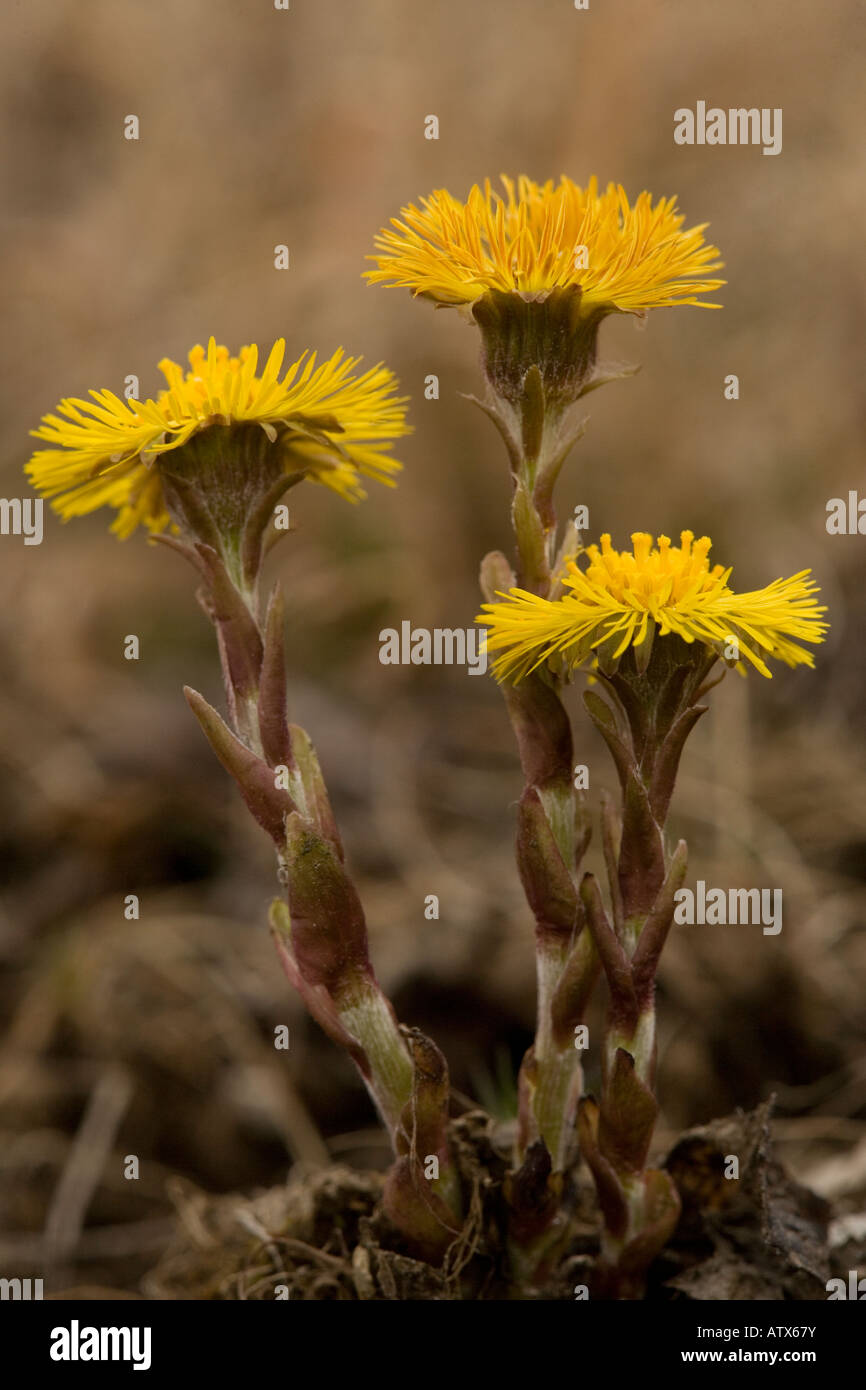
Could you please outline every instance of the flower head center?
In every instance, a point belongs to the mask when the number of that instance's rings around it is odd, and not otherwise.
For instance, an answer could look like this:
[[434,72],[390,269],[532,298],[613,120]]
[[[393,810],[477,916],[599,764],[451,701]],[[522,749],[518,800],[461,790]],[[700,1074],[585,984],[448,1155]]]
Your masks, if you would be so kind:
[[564,581],[566,586],[587,598],[587,588],[613,599],[617,604],[654,613],[660,609],[706,594],[717,595],[726,590],[726,582],[731,572],[720,565],[711,566],[708,557],[712,542],[707,536],[696,541],[693,532],[686,530],[681,533],[680,546],[673,546],[667,536],[659,536],[655,547],[650,533],[637,532],[632,535],[633,552],[617,551],[612,547],[610,534],[602,534],[600,546],[592,545],[585,550],[590,562],[584,571],[573,562],[569,565],[570,575]]

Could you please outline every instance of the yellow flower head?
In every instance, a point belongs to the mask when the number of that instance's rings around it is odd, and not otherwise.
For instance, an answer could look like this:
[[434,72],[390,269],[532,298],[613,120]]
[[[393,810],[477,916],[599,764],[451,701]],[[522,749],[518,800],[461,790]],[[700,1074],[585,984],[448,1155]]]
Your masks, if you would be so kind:
[[64,520],[110,504],[119,511],[111,530],[124,539],[142,522],[152,533],[164,530],[170,522],[160,474],[161,461],[171,470],[171,454],[212,426],[259,425],[280,454],[280,466],[288,478],[307,476],[354,501],[364,496],[360,474],[388,483],[401,466],[390,454],[391,441],[410,432],[405,422],[406,398],[395,396],[396,377],[381,364],[356,377],[352,375],[361,359],[345,357],[341,348],[317,366],[315,353],[304,353],[279,379],[285,351],[284,339],[276,342],[258,376],[258,347],[244,346],[236,358],[211,338],[206,351],[199,345],[189,353],[189,372],[167,358],[159,364],[168,384],[153,400],[122,400],[109,390],[91,391],[92,400],[65,398],[32,434],[50,446],[36,451],[25,469],[34,486],[53,501],[54,508]]
[[685,230],[674,198],[663,198],[654,205],[651,194],[643,191],[631,205],[622,186],[611,183],[602,193],[594,176],[585,189],[565,177],[541,185],[522,175],[515,181],[503,175],[504,197],[493,190],[489,180],[472,188],[464,204],[443,189],[406,207],[376,239],[378,269],[366,272],[369,282],[406,287],[445,306],[472,305],[491,290],[532,296],[577,286],[581,288],[581,312],[636,312],[678,304],[714,306],[697,297],[726,283],[706,276],[721,267],[718,249],[703,242],[704,224]]
[[516,588],[500,596],[503,601],[486,604],[476,620],[488,626],[487,649],[502,653],[493,664],[498,679],[518,680],[551,658],[559,658],[572,671],[603,646],[614,662],[630,647],[640,648],[655,638],[677,635],[687,644],[700,643],[731,659],[735,651],[765,676],[772,675],[763,657],[780,659],[790,666],[813,665],[813,655],[797,642],[821,643],[828,626],[820,617],[827,610],[814,601],[819,586],[809,581],[810,569],[759,590],[738,595],[728,586],[731,570],[709,563],[710,538],[695,539],[691,531],[682,531],[680,547],[672,546],[668,537],[660,536],[655,547],[649,533],[632,534],[633,553],[614,551],[609,534],[583,552],[590,563],[582,569],[572,560],[562,581],[567,593],[553,601]]

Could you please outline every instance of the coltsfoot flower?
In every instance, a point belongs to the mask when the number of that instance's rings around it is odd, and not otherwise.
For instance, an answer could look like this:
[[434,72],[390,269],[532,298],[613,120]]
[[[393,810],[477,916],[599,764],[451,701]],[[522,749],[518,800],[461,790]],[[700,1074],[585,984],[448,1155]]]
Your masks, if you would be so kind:
[[406,287],[443,305],[472,304],[490,290],[536,295],[571,286],[581,286],[584,312],[597,308],[630,313],[682,303],[714,307],[696,296],[719,288],[725,281],[703,278],[721,266],[718,249],[704,243],[705,224],[683,231],[684,216],[677,211],[676,198],[663,198],[654,205],[651,194],[643,191],[631,205],[623,187],[612,183],[600,194],[595,176],[584,189],[565,176],[539,184],[522,174],[516,181],[503,175],[504,198],[486,180],[483,189],[474,184],[464,204],[443,189],[421,199],[421,209],[410,203],[376,238],[378,269],[365,273],[370,282]]
[[244,492],[247,508],[259,494],[308,476],[353,501],[363,497],[362,474],[388,484],[402,465],[390,455],[393,440],[407,434],[406,398],[396,396],[397,378],[381,364],[359,375],[352,375],[361,359],[345,356],[341,348],[317,366],[315,353],[305,353],[280,377],[286,341],[276,341],[259,375],[257,346],[245,346],[236,358],[211,338],[207,350],[198,345],[189,353],[189,371],[167,358],[159,364],[168,386],[152,400],[122,400],[110,390],[91,391],[92,400],[65,398],[32,434],[50,447],[37,450],[27,466],[28,477],[64,520],[110,505],[118,511],[111,531],[125,539],[142,523],[153,533],[163,532],[175,517],[169,493],[177,480],[193,481],[200,490]]
[[552,601],[515,587],[498,602],[485,604],[476,620],[487,625],[487,650],[500,652],[493,665],[498,679],[517,681],[547,661],[561,661],[571,672],[603,648],[609,662],[615,664],[631,646],[646,668],[652,641],[676,635],[686,644],[701,644],[728,660],[738,660],[736,653],[768,678],[772,675],[765,659],[778,659],[790,666],[814,664],[812,653],[799,643],[821,643],[829,625],[821,619],[826,610],[813,597],[819,590],[808,569],[759,590],[738,594],[728,584],[732,569],[709,563],[710,540],[685,530],[677,547],[665,536],[659,536],[655,547],[650,533],[632,534],[633,551],[615,551],[607,534],[583,553],[588,561],[584,569],[572,559],[562,580],[566,593]]
[[673,197],[656,201],[645,191],[631,204],[622,186],[610,183],[602,193],[594,176],[585,189],[564,176],[540,184],[523,175],[515,181],[503,175],[504,196],[493,189],[489,180],[472,188],[464,204],[443,188],[407,207],[375,239],[377,268],[365,273],[369,282],[404,287],[441,305],[470,309],[483,332],[487,375],[498,395],[516,404],[527,372],[534,365],[539,368],[550,402],[575,400],[591,378],[595,362],[597,328],[603,318],[612,313],[642,314],[651,309],[684,304],[719,307],[699,297],[726,283],[711,276],[722,264],[716,247],[704,241],[705,223],[688,229]]

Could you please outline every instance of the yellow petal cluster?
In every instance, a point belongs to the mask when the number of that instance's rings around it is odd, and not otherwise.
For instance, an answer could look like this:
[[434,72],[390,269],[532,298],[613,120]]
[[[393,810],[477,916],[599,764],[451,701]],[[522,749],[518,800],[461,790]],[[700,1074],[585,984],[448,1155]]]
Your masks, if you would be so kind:
[[360,475],[386,482],[402,467],[390,454],[393,440],[408,433],[405,398],[396,396],[397,378],[381,364],[359,375],[353,375],[361,359],[345,356],[341,348],[317,365],[316,354],[305,352],[281,375],[286,341],[277,340],[258,375],[258,347],[245,345],[235,357],[211,338],[206,349],[198,345],[189,353],[189,370],[166,358],[159,365],[168,385],[153,400],[122,400],[110,390],[90,391],[91,399],[65,398],[32,434],[48,446],[35,452],[25,470],[35,488],[53,501],[54,508],[65,520],[110,505],[119,513],[111,529],[123,539],[143,523],[152,533],[163,530],[169,523],[158,466],[161,457],[183,446],[197,431],[216,425],[257,422],[283,451],[286,475],[303,473],[353,501],[364,496]]
[[631,552],[614,550],[609,534],[583,552],[585,567],[569,561],[562,597],[553,601],[517,588],[499,596],[501,601],[485,604],[476,621],[487,627],[487,651],[501,653],[493,663],[497,678],[517,681],[549,659],[559,657],[573,670],[605,643],[613,661],[645,641],[676,634],[689,644],[699,642],[724,655],[734,637],[739,655],[765,676],[771,675],[766,659],[777,658],[790,666],[813,665],[813,654],[798,643],[821,643],[828,625],[821,619],[826,610],[814,600],[818,590],[807,569],[759,590],[738,594],[728,584],[732,569],[709,564],[710,539],[683,530],[678,547],[665,537],[634,532]]
[[674,196],[654,203],[651,193],[642,191],[632,204],[621,185],[610,183],[602,193],[594,176],[585,189],[566,177],[540,184],[523,175],[516,180],[503,176],[504,195],[494,191],[489,180],[473,187],[464,203],[442,188],[406,208],[375,239],[377,269],[365,273],[369,282],[406,287],[443,305],[471,305],[491,289],[533,295],[579,284],[583,311],[605,310],[634,313],[682,303],[718,308],[697,297],[726,283],[709,275],[722,266],[717,248],[704,242],[705,223],[686,230]]

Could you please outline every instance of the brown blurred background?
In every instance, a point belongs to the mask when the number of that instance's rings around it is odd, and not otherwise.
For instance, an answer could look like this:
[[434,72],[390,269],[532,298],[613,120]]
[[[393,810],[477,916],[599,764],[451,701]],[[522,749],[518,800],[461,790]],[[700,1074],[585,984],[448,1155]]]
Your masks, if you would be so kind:
[[[315,738],[365,900],[378,970],[404,1018],[438,1037],[460,1094],[508,1113],[515,1067],[532,1034],[532,940],[510,850],[519,768],[495,683],[454,669],[381,667],[377,632],[386,625],[469,626],[476,611],[479,557],[508,541],[506,465],[493,427],[459,393],[479,390],[476,335],[456,316],[360,280],[375,231],[406,202],[442,185],[456,194],[499,172],[621,180],[629,192],[677,193],[689,224],[707,221],[726,264],[722,311],[674,310],[604,326],[603,356],[642,364],[640,375],[591,396],[589,429],[562,476],[561,511],[586,502],[593,531],[704,530],[745,589],[811,565],[831,607],[832,631],[812,671],[725,682],[686,753],[672,824],[691,844],[690,882],[784,888],[784,930],[774,939],[751,927],[679,929],[661,973],[661,1148],[682,1128],[778,1093],[777,1138],[794,1170],[850,1212],[866,1208],[866,945],[866,818],[862,538],[826,535],[826,500],[866,486],[862,463],[864,274],[863,9],[854,0],[666,3],[475,0],[293,0],[289,12],[259,3],[31,0],[5,7],[1,67],[3,187],[2,495],[23,497],[29,431],[60,397],[138,377],[145,395],[160,387],[156,362],[207,340],[335,348],[389,362],[413,400],[401,484],[354,509],[312,485],[291,495],[296,532],[273,563],[289,594],[292,713]],[[0,1274],[46,1276],[46,1289],[133,1290],[164,1244],[178,1183],[218,1192],[281,1181],[291,1161],[385,1162],[369,1105],[346,1062],[306,1020],[272,956],[264,919],[274,888],[270,853],[206,747],[179,693],[186,682],[221,700],[216,652],[182,563],[136,539],[117,544],[105,513],[63,527],[51,516],[40,548],[0,536],[0,767]],[[697,103],[784,108],[783,151],[674,145],[673,111]],[[596,799],[612,775],[574,695],[576,742]],[[275,1024],[291,1027],[289,1054],[272,1048]],[[126,894],[140,895],[140,921],[123,919]],[[424,896],[440,896],[440,921],[424,920]],[[139,662],[123,660],[124,636],[141,639]],[[290,246],[291,269],[273,269],[277,243]],[[740,376],[740,400],[723,399],[726,374]],[[440,400],[424,400],[424,377],[439,376]],[[140,140],[123,139],[126,115],[139,116]],[[427,115],[439,117],[439,141],[423,138]],[[124,1178],[125,1156],[139,1156],[139,1180]]]

